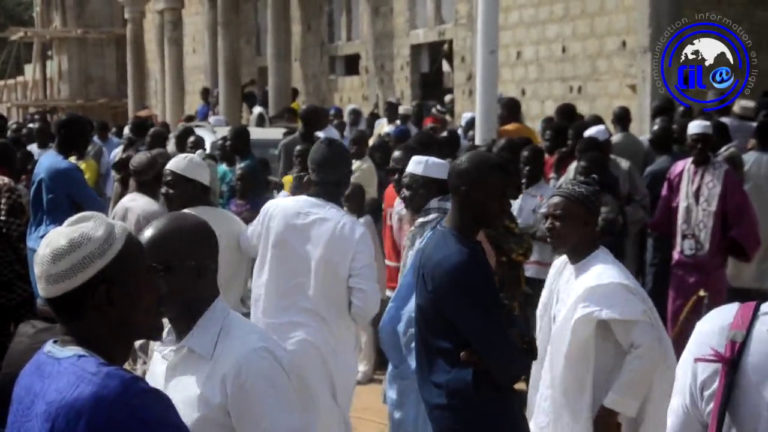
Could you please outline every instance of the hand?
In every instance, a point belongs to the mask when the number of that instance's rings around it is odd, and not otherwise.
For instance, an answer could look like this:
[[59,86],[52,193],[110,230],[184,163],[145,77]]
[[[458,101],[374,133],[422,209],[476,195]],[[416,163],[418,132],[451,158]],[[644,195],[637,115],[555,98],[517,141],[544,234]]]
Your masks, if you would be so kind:
[[593,421],[594,432],[621,432],[621,425],[618,418],[618,413],[604,406],[601,406]]

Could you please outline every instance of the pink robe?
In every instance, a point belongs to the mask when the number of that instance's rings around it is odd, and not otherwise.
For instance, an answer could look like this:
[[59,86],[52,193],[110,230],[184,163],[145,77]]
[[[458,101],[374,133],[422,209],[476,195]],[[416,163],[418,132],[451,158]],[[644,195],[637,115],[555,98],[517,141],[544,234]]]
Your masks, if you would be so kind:
[[[760,246],[758,223],[754,209],[740,181],[731,170],[727,169],[724,174],[718,203],[714,215],[714,220],[708,252],[702,255],[684,256],[678,247],[674,249],[671,266],[667,318],[667,329],[671,336],[676,353],[680,355],[696,323],[706,311],[719,306],[725,302],[728,284],[726,274],[727,261],[729,256],[742,261],[751,261]],[[689,162],[690,158],[675,163],[668,173],[654,219],[650,222],[650,229],[661,235],[677,240],[677,219],[682,178],[684,169]],[[702,289],[708,294],[706,300],[695,295]],[[691,302],[690,312],[683,317],[684,309]]]

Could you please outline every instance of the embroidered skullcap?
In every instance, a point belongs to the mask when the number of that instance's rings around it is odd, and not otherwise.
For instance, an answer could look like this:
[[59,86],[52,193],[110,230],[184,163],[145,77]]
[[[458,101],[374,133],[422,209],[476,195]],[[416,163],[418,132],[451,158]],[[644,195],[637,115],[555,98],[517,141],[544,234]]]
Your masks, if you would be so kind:
[[165,168],[166,169],[203,184],[204,185],[210,187],[210,170],[204,160],[195,155],[185,153],[176,156],[168,162]]
[[120,222],[112,221],[102,214],[95,212],[84,212],[76,215],[65,221],[63,225],[52,230],[44,237],[34,257],[34,270],[40,297],[47,299],[54,298],[71,291],[84,284],[110,263],[122,248],[129,233],[128,227]]
[[406,168],[405,172],[427,177],[444,180],[447,180],[450,168],[450,164],[444,160],[433,157],[425,156],[413,156]]
[[589,128],[584,132],[583,137],[584,138],[592,137],[597,139],[601,141],[605,141],[611,138],[611,134],[605,125],[597,125]]
[[566,182],[558,186],[551,197],[560,197],[576,203],[582,206],[591,214],[597,216],[600,214],[601,200],[601,192],[594,179],[580,179]]
[[713,130],[711,122],[704,120],[698,120],[698,119],[690,122],[687,127],[687,136],[690,136],[698,134],[712,134]]

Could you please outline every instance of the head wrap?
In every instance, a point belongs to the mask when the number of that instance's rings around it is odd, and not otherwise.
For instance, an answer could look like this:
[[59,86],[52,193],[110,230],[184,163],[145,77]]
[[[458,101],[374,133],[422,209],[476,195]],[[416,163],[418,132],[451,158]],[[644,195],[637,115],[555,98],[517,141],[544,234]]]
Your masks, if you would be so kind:
[[600,141],[605,141],[611,138],[611,133],[605,125],[597,125],[589,128],[584,132],[583,137],[584,138],[592,137],[597,139]]
[[166,169],[203,184],[204,185],[210,187],[210,170],[204,160],[192,154],[180,154],[171,159],[168,163],[165,168]]
[[433,157],[425,156],[413,156],[406,168],[405,172],[427,177],[444,180],[447,180],[450,167],[450,164],[444,160]]
[[392,131],[391,135],[394,141],[398,143],[402,143],[408,141],[411,137],[411,133],[409,127],[404,125],[399,125]]
[[698,134],[707,134],[711,135],[713,132],[712,123],[706,120],[693,120],[688,124],[687,129],[687,136],[690,136]]
[[153,149],[155,150],[139,152],[130,159],[129,168],[132,178],[139,182],[151,179],[161,172],[170,159],[169,154],[163,149]]
[[398,109],[398,114],[401,115],[412,115],[413,111],[413,109],[411,106],[405,105],[401,105]]
[[101,213],[93,212],[82,212],[68,219],[59,227],[53,229],[44,237],[34,257],[34,270],[40,297],[47,299],[57,297],[81,286],[109,264],[122,248],[130,230],[123,224],[109,219]]
[[582,206],[591,214],[597,216],[600,214],[601,202],[601,191],[595,182],[590,179],[585,180],[573,180],[562,184],[556,188],[552,196],[560,197],[576,203]]

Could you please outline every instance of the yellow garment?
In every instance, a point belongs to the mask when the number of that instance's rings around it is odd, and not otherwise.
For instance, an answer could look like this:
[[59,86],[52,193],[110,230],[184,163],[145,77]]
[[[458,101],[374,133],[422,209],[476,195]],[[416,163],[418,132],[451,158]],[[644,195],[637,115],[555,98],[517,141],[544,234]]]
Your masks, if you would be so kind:
[[77,160],[74,156],[69,159],[72,163],[76,163],[81,170],[84,174],[86,182],[91,188],[95,188],[99,180],[99,166],[96,162],[89,158],[82,160]]
[[290,104],[290,107],[294,109],[295,109],[297,114],[299,113],[301,109],[301,105],[296,101],[294,101],[294,102]]
[[290,193],[293,181],[293,175],[289,174],[287,175],[286,175],[282,178],[282,182],[284,187],[284,191]]
[[499,128],[498,133],[498,138],[510,138],[527,137],[531,139],[535,145],[536,144],[540,143],[539,138],[534,130],[522,123],[514,122],[503,126]]

